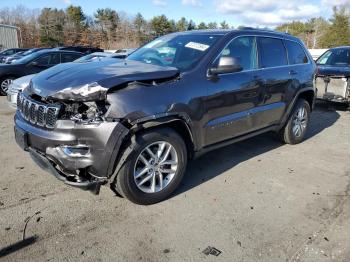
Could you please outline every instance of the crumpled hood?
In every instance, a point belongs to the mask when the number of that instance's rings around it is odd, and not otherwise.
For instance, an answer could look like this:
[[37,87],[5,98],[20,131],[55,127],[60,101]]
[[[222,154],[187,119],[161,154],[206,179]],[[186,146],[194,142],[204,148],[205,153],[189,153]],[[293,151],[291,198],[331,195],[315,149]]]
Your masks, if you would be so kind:
[[333,76],[350,76],[350,66],[330,66],[318,65],[318,75]]
[[116,88],[123,84],[135,81],[142,81],[163,79],[177,76],[179,72],[177,68],[160,66],[129,60],[123,60],[111,58],[109,59],[103,59],[99,62],[90,62],[80,63],[74,62],[61,64],[53,67],[38,74],[33,78],[28,92],[36,94],[49,99],[51,98],[64,100],[81,101],[89,101],[105,99],[107,91],[111,88]]

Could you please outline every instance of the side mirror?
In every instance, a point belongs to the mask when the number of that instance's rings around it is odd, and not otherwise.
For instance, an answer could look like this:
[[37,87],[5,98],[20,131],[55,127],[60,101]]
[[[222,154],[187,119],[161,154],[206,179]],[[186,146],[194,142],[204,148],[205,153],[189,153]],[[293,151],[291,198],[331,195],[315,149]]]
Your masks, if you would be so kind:
[[213,67],[209,69],[209,73],[212,75],[225,74],[230,73],[239,72],[243,70],[243,68],[239,63],[238,59],[233,57],[221,57],[219,60],[218,66],[217,67]]

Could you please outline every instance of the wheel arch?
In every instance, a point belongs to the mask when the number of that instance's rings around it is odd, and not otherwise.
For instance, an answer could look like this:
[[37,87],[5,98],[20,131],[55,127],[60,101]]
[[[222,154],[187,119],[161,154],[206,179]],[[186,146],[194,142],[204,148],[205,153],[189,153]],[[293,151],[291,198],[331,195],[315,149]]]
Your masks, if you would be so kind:
[[182,116],[178,115],[167,117],[161,117],[150,120],[136,124],[130,128],[132,135],[136,135],[141,132],[145,132],[154,129],[165,127],[172,129],[182,137],[186,145],[189,157],[192,157],[196,148],[196,143],[195,145],[193,134],[189,122],[185,120]]
[[297,99],[300,99],[301,98],[305,100],[309,103],[311,111],[312,110],[313,110],[315,102],[315,94],[314,90],[306,90],[302,92],[298,95]]
[[184,140],[185,144],[187,148],[187,152],[188,158],[193,158],[196,146],[193,136],[192,130],[188,121],[185,120],[182,116],[178,115],[172,115],[174,116],[158,117],[153,117],[144,121],[140,120],[136,121],[128,126],[129,131],[127,135],[124,136],[122,141],[120,147],[118,147],[119,151],[114,158],[110,160],[109,166],[109,170],[113,171],[109,175],[109,184],[113,182],[118,172],[122,166],[124,162],[132,151],[131,144],[135,136],[143,132],[149,131],[155,129],[165,127],[169,128],[173,130],[181,136]]
[[300,99],[304,99],[309,103],[311,111],[313,110],[315,103],[316,94],[314,89],[310,87],[311,88],[305,88],[298,91],[289,105],[284,116],[278,129],[280,129],[284,127],[288,120],[299,98]]

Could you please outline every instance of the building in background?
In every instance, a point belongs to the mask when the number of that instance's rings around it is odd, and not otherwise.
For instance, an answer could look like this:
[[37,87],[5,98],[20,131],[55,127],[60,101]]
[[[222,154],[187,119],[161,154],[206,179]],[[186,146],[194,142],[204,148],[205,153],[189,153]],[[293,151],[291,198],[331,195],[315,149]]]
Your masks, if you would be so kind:
[[0,24],[0,50],[10,48],[18,48],[19,46],[20,30],[18,27]]

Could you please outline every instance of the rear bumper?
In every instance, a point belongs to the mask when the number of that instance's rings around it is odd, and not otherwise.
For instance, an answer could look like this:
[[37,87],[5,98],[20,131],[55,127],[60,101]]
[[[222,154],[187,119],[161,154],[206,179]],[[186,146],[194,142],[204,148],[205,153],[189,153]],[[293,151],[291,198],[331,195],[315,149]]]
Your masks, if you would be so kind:
[[[16,140],[23,150],[29,151],[34,161],[42,168],[52,173],[56,177],[67,184],[89,190],[107,181],[108,177],[112,175],[115,162],[122,141],[128,132],[128,129],[118,122],[104,122],[97,124],[78,124],[73,121],[67,120],[58,120],[54,129],[46,129],[32,125],[21,116],[17,111],[15,118],[15,128]],[[88,153],[81,155],[68,154],[64,149],[67,147],[74,148],[82,145],[88,149]]]

